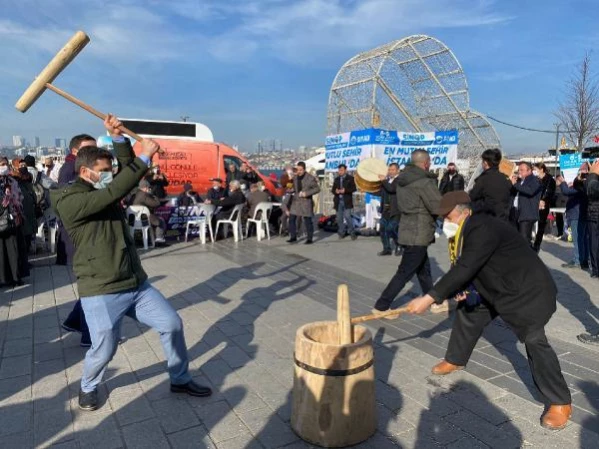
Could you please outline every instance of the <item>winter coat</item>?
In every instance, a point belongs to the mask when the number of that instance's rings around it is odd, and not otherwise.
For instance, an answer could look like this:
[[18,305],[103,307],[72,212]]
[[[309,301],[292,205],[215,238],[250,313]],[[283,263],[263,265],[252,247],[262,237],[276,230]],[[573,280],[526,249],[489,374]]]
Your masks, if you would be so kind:
[[546,174],[540,181],[542,187],[541,194],[541,200],[545,202],[545,211],[555,206],[556,194],[556,183],[554,178],[550,174]]
[[593,173],[589,173],[586,184],[586,190],[588,201],[587,216],[587,220],[593,222],[599,222],[599,176]]
[[147,279],[147,275],[143,269],[120,202],[130,192],[134,189],[147,172],[148,166],[142,159],[136,158],[129,141],[114,143],[114,149],[122,169],[106,189],[96,189],[88,182],[78,178],[70,185],[51,191],[52,205],[72,240],[75,247],[73,269],[77,277],[79,295],[85,297],[116,293],[139,288]]
[[23,210],[23,234],[26,236],[31,236],[37,232],[36,203],[36,196],[32,182],[28,180],[26,181],[19,180],[18,183],[20,189],[23,196],[22,208]]
[[571,188],[564,181],[560,184],[559,188],[561,192],[567,199],[565,216],[567,220],[573,220],[586,219],[587,209],[587,199],[583,181],[576,178]]
[[449,172],[445,172],[439,184],[439,190],[442,195],[449,192],[456,191],[463,191],[465,187],[464,177],[460,174],[456,172],[453,177],[450,178]]
[[[313,195],[320,193],[320,188],[317,179],[312,175],[305,172],[303,176],[295,176],[293,179],[293,184],[294,192],[291,203],[290,214],[293,215],[303,217],[312,217],[314,213],[314,206]],[[305,197],[300,197],[301,192],[305,193]]]
[[515,202],[516,195],[518,197],[517,206],[515,213],[515,218],[518,222],[531,221],[539,221],[539,205],[542,193],[542,186],[538,178],[531,174],[523,180],[519,180],[513,185],[512,194]]
[[511,191],[512,185],[505,175],[498,171],[498,167],[491,167],[483,172],[480,176],[476,178],[474,186],[469,193],[471,199],[472,209],[474,213],[481,213],[488,214],[507,221],[509,217],[509,212],[511,205]]
[[400,216],[399,208],[398,207],[396,193],[397,195],[398,177],[396,177],[391,181],[387,178],[381,182],[381,188],[380,192],[381,202],[380,211],[383,218],[388,219],[393,219],[398,220]]
[[401,214],[399,229],[399,244],[407,246],[427,246],[434,242],[436,216],[440,203],[441,195],[437,187],[436,177],[435,173],[427,172],[416,165],[409,165],[397,177],[398,188],[396,193],[398,208]]
[[[346,209],[353,209],[353,193],[357,190],[355,182],[353,176],[345,174],[342,185],[340,179],[342,178],[338,176],[334,179],[333,186],[331,192],[334,197],[334,209],[337,211],[339,207],[340,199],[342,198]],[[345,188],[345,193],[340,196],[340,195],[335,192],[335,189]]]
[[512,327],[521,340],[531,331],[542,328],[549,320],[556,309],[557,288],[547,267],[514,227],[505,221],[483,214],[478,214],[469,218],[463,229],[463,248],[457,263],[440,279],[428,293],[439,303],[465,289],[472,283],[483,299],[493,306],[503,320]]

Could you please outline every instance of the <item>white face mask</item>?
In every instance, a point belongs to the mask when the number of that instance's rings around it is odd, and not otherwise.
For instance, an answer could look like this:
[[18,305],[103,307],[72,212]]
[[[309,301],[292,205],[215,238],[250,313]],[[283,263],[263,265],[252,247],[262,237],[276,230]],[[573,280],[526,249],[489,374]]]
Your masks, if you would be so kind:
[[293,171],[291,170],[287,170],[287,173],[290,178],[293,174]]
[[450,239],[454,238],[458,231],[459,227],[459,225],[455,223],[448,221],[444,221],[443,226],[443,233],[446,237],[446,238]]
[[539,172],[538,174],[538,171],[534,170],[533,173],[534,176],[538,176]]
[[260,186],[259,189],[260,191],[264,191],[265,190],[265,186]]
[[7,166],[0,166],[0,176],[3,176],[8,174],[9,172],[9,167]]

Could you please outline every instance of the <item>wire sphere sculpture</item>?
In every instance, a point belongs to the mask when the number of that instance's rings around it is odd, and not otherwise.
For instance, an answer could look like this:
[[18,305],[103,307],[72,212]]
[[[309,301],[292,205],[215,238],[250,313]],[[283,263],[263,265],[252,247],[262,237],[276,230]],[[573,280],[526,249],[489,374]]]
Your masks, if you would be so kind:
[[371,127],[410,132],[428,132],[438,130],[459,129],[458,154],[460,158],[474,160],[487,148],[500,148],[499,138],[494,128],[484,116],[470,108],[468,86],[465,74],[460,64],[450,49],[437,39],[424,35],[414,35],[356,55],[344,64],[335,77],[330,93],[327,120],[328,135]]

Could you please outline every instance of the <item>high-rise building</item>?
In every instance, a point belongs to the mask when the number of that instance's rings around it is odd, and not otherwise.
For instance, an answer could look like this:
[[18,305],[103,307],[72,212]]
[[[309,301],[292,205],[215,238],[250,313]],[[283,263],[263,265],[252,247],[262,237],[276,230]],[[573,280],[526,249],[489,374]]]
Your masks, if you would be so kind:
[[55,147],[60,148],[66,148],[67,144],[66,143],[66,139],[62,138],[55,138]]
[[24,146],[25,142],[23,137],[21,136],[13,136],[13,146],[18,148]]
[[35,148],[40,147],[40,138],[37,136],[35,136],[34,139],[34,146],[37,147]]

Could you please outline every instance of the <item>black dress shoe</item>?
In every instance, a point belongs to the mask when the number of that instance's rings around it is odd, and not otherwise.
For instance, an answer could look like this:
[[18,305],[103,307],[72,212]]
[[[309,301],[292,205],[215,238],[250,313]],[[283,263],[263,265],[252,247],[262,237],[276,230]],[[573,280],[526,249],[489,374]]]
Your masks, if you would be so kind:
[[399,247],[395,249],[394,253],[396,257],[402,256],[403,252],[402,248]]
[[351,236],[351,240],[353,241],[357,240],[358,237],[357,234],[352,234]]
[[291,238],[286,241],[288,243],[293,243],[297,242],[297,238]]
[[383,250],[385,251],[382,251],[376,254],[379,256],[388,256],[392,254],[392,252],[387,250]]
[[585,333],[577,336],[577,339],[581,342],[587,344],[595,345],[599,345],[599,334],[591,334]]
[[593,273],[589,276],[592,278],[598,278],[599,276],[598,274],[594,273]]
[[96,410],[99,406],[98,395],[97,390],[90,392],[86,393],[81,390],[79,392],[79,399],[78,401],[80,410],[91,411]]
[[305,241],[304,244],[308,245],[313,244],[313,240],[311,239],[309,239]]
[[197,384],[193,381],[191,381],[186,384],[179,385],[171,384],[170,388],[171,392],[176,393],[185,393],[191,396],[202,397],[206,397],[211,395],[212,391],[209,387],[205,387]]

